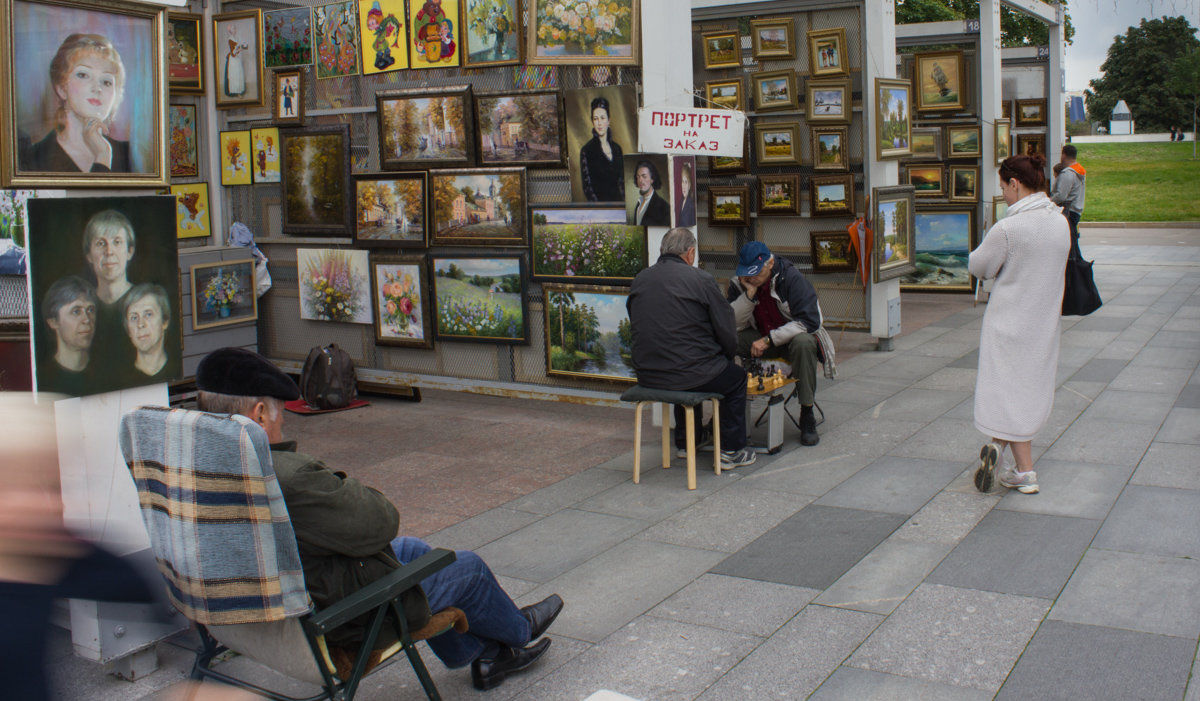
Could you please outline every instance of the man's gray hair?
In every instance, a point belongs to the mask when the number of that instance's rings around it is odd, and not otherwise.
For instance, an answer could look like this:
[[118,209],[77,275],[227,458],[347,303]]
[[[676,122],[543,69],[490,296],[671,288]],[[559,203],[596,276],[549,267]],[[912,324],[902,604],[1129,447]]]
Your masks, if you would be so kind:
[[687,228],[677,227],[668,231],[662,240],[660,247],[660,255],[673,255],[682,256],[690,249],[696,246],[696,240],[694,234]]
[[283,401],[273,397],[239,396],[199,390],[197,394],[197,405],[200,410],[213,413],[230,414],[239,414],[247,417],[258,402],[263,402],[266,406],[272,420],[276,419],[282,409]]

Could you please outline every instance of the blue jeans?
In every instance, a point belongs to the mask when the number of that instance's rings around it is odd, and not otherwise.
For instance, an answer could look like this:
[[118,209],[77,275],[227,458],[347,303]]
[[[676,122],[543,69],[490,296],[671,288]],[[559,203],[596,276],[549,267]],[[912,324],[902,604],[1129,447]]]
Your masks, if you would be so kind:
[[[529,642],[530,630],[527,620],[496,580],[492,572],[476,553],[460,550],[454,563],[426,578],[421,583],[433,612],[452,606],[461,609],[466,615],[470,630],[463,635],[452,630],[427,640],[434,653],[449,669],[462,667],[485,654],[492,655],[499,651],[498,643],[514,647],[523,647]],[[392,541],[391,546],[398,560],[405,565],[430,551],[432,546],[417,538],[401,536]]]

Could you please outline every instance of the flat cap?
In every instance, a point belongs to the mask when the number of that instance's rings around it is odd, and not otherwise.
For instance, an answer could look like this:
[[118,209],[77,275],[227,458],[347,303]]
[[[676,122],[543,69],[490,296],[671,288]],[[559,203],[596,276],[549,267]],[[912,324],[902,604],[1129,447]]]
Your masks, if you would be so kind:
[[228,347],[214,350],[201,360],[196,372],[196,385],[199,390],[235,396],[271,397],[287,401],[299,399],[300,392],[295,382],[286,374],[261,355],[241,348]]

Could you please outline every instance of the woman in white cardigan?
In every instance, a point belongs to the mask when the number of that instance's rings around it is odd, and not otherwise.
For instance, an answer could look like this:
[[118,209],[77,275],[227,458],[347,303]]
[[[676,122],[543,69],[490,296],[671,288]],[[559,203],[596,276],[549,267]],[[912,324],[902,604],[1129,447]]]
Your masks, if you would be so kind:
[[[975,484],[980,491],[989,491],[996,477],[1002,486],[1030,494],[1039,491],[1031,453],[1031,440],[1045,424],[1053,404],[1060,337],[1060,323],[1066,261],[1070,245],[1069,226],[1060,209],[1045,194],[1045,160],[1041,154],[1012,156],[1004,161],[999,170],[1002,192],[1009,207],[1005,218],[995,224],[969,258],[969,271],[980,279],[995,279],[982,325],[974,410],[976,428],[992,439],[981,450],[980,465],[975,474]],[[1003,466],[1003,453],[1010,446],[1015,467]]]

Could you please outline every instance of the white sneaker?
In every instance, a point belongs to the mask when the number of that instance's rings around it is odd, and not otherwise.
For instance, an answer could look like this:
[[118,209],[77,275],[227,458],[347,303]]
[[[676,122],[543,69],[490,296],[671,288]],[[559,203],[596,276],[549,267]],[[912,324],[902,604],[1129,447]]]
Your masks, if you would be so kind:
[[1039,492],[1039,487],[1037,483],[1037,476],[1035,471],[1018,472],[1012,469],[999,473],[998,481],[1001,486],[1012,489],[1016,489],[1020,492],[1026,494],[1035,494]]
[[753,464],[756,460],[756,453],[747,447],[737,451],[721,451],[721,467],[722,471],[731,470],[736,468]]

